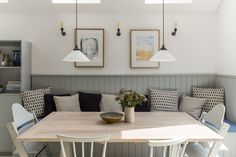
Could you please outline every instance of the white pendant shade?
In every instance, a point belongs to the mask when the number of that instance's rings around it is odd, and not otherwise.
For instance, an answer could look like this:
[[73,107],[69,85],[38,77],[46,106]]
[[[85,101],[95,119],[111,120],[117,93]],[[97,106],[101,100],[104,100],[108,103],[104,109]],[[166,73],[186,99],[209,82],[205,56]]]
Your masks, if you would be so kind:
[[79,50],[73,50],[72,52],[65,57],[62,61],[67,62],[89,62],[90,61],[88,57]]
[[148,61],[159,62],[172,62],[176,61],[176,59],[171,53],[166,50],[160,50]]

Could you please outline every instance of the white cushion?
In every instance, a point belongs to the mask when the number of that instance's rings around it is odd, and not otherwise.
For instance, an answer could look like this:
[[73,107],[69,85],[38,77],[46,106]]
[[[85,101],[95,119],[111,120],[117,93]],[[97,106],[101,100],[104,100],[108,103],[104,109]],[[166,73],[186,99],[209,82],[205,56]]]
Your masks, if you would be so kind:
[[100,105],[100,111],[103,112],[122,112],[122,107],[115,99],[116,96],[114,95],[102,94],[102,97]]
[[70,112],[81,111],[80,106],[79,100],[79,96],[77,93],[76,95],[68,96],[55,96],[53,97],[56,105],[57,111],[68,112]]

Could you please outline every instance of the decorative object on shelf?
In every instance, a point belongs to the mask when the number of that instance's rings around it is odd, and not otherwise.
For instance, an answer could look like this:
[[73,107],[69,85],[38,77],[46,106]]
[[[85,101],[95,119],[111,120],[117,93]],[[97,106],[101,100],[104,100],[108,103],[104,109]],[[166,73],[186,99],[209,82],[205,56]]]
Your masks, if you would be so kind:
[[110,124],[119,122],[123,117],[124,116],[123,113],[113,112],[108,112],[104,113],[101,113],[100,116],[106,123]]
[[165,35],[164,36],[165,32],[165,1],[163,0],[163,44],[160,50],[151,57],[149,61],[156,62],[171,62],[176,61],[176,58],[169,52],[168,51],[165,46],[165,37],[164,39]]
[[157,62],[150,62],[149,59],[159,50],[160,46],[160,30],[156,29],[132,29],[134,30],[130,30],[130,60],[131,58],[130,64],[131,68],[157,68],[159,67],[159,63]]
[[8,66],[9,60],[9,55],[5,54],[2,55],[1,66],[5,66],[3,67]]
[[2,66],[2,62],[4,58],[4,56],[0,48],[0,66]]
[[117,33],[116,34],[117,36],[121,36],[121,33],[120,28],[121,24],[122,23],[118,22],[117,27]]
[[13,50],[11,57],[12,63],[13,61],[14,66],[21,66],[21,51],[19,50]]
[[77,28],[75,31],[75,45],[80,45],[82,51],[85,55],[90,61],[91,62],[76,62],[75,66],[78,67],[104,67],[104,29],[100,28]]
[[66,36],[66,33],[64,29],[64,23],[62,21],[60,24],[61,35],[64,36]]
[[[63,59],[62,61],[67,62],[90,62],[89,58],[81,51],[81,48],[80,50],[77,43],[77,39],[75,36],[75,41],[76,39],[74,50]],[[78,27],[77,28],[78,14],[78,0],[76,0],[76,5],[75,3],[76,7],[76,30]]]
[[6,92],[9,93],[19,93],[21,89],[21,81],[8,81],[6,87]]
[[144,95],[139,94],[136,92],[132,90],[126,90],[122,89],[118,92],[120,93],[117,93],[116,100],[117,101],[124,107],[125,117],[125,122],[128,123],[133,123],[135,121],[134,114],[134,110],[135,106],[140,105],[142,105],[145,100],[146,102],[146,99]]
[[3,93],[4,91],[4,86],[0,84],[0,93]]
[[172,36],[176,36],[178,23],[176,22],[175,21],[174,27],[174,31],[172,32]]

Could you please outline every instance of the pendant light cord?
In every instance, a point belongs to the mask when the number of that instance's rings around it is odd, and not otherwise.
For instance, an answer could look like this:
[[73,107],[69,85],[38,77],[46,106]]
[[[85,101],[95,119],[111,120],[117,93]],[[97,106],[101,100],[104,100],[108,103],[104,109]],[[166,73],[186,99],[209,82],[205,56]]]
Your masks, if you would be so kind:
[[77,16],[78,12],[78,0],[76,0],[76,22],[75,35],[75,50],[78,50],[79,49],[77,43],[77,29],[78,25],[77,27],[78,19],[78,14]]
[[165,8],[164,3],[166,1],[163,0],[163,46],[165,43],[165,35],[164,37],[165,31],[165,26],[164,28],[165,24],[165,14],[164,16],[165,12]]

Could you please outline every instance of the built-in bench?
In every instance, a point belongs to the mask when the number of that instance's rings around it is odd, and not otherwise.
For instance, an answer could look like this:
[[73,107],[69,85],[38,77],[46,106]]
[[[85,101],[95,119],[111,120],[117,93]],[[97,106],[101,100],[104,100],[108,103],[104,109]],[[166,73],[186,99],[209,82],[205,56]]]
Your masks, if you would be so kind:
[[224,121],[230,125],[229,133],[236,133],[236,124],[229,121],[230,120],[226,120]]

